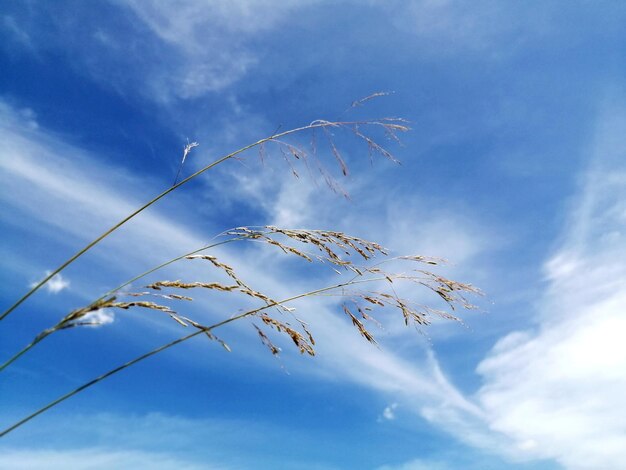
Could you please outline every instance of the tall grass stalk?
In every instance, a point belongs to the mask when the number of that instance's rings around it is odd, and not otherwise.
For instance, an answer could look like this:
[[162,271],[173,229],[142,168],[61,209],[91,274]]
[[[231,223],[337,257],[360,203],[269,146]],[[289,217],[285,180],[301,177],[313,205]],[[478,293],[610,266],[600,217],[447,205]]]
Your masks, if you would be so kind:
[[[213,330],[238,320],[255,316],[267,327],[288,335],[302,353],[313,355],[315,342],[305,323],[295,317],[302,327],[304,334],[286,322],[262,312],[274,308],[279,308],[279,312],[292,314],[293,310],[288,303],[299,299],[321,295],[331,292],[345,300],[341,307],[359,334],[372,343],[377,342],[363,322],[373,319],[371,312],[375,308],[391,307],[401,311],[406,325],[413,323],[417,326],[427,325],[430,321],[429,316],[436,314],[448,319],[457,319],[452,314],[422,306],[420,311],[396,294],[393,283],[408,281],[428,288],[437,294],[453,309],[458,305],[467,308],[473,307],[463,297],[463,292],[476,293],[476,289],[471,286],[446,279],[424,270],[413,270],[416,274],[386,272],[381,267],[386,261],[379,262],[368,267],[362,266],[338,256],[337,251],[342,250],[344,255],[357,254],[367,262],[378,254],[386,255],[386,251],[378,244],[337,232],[308,230],[293,230],[267,226],[263,231],[242,227],[226,232],[233,238],[219,243],[244,239],[259,241],[280,249],[287,254],[313,261],[332,264],[354,273],[352,277],[346,281],[292,296],[279,301],[252,289],[242,281],[232,268],[210,255],[197,255],[208,246],[173,259],[146,272],[153,272],[175,261],[200,258],[209,261],[238,283],[231,288],[219,283],[185,283],[181,281],[159,281],[145,287],[159,291],[166,287],[172,289],[189,289],[199,287],[232,292],[237,290],[249,296],[263,301],[265,305],[248,310],[209,326],[205,326],[172,310],[168,307],[148,302],[144,305],[134,302],[126,303],[102,298],[86,307],[70,312],[50,333],[68,327],[84,325],[87,314],[96,308],[129,308],[139,306],[166,312],[181,325],[196,328],[194,332],[160,346],[93,379],[54,400],[1,432],[1,438],[46,411],[92,386],[121,371],[169,348],[202,334],[221,343],[226,349],[231,350],[224,342],[212,334]],[[436,265],[438,261],[420,256],[403,256],[386,260]],[[313,244],[324,256],[309,253],[282,241],[277,237],[283,237],[301,244]],[[281,350],[273,344],[267,334],[258,326],[254,325],[262,342],[275,355]],[[358,285],[380,283],[388,285],[388,289],[360,291],[352,289]],[[183,296],[158,294],[172,300],[183,301]],[[130,293],[127,295],[142,295],[146,293]],[[185,296],[184,300],[193,300]]]
[[[161,269],[185,258],[228,243],[244,239],[242,238],[234,238],[204,246],[200,248],[171,259],[133,277],[107,292],[91,303],[96,304],[106,298],[120,291],[134,282],[143,278]],[[41,332],[29,343],[0,366],[0,372],[1,372],[53,333],[60,330],[60,323],[57,324]]]
[[365,282],[372,282],[385,279],[379,278],[365,281],[351,281],[326,287],[287,298],[275,303],[274,305],[268,305],[247,311],[207,327],[203,327],[192,333],[167,343],[135,358],[85,383],[71,391],[59,397],[0,432],[0,438],[4,436],[23,425],[29,421],[77,394],[98,383],[144,360],[168,349],[174,346],[187,341],[199,335],[209,333],[213,330],[233,322],[260,312],[266,309],[273,307],[306,297],[310,297],[325,292],[354,284]]
[[[44,330],[23,348],[0,366],[1,372],[50,335],[62,330],[97,324],[98,313],[115,309],[149,309],[166,315],[183,327],[191,327],[194,331],[137,357],[91,380],[54,400],[1,432],[2,437],[55,406],[111,376],[176,345],[203,334],[230,350],[227,344],[212,333],[215,329],[244,318],[254,318],[258,322],[253,324],[262,343],[274,356],[282,351],[270,339],[270,331],[286,335],[302,354],[315,355],[315,341],[306,323],[297,317],[289,303],[304,298],[331,294],[341,299],[341,310],[360,335],[371,343],[377,343],[367,326],[371,322],[379,325],[373,313],[380,310],[400,312],[405,324],[419,328],[430,324],[432,317],[459,320],[452,312],[458,307],[474,308],[464,295],[479,293],[473,286],[444,278],[421,266],[439,265],[440,260],[417,255],[388,257],[387,250],[377,243],[340,232],[329,230],[294,229],[266,226],[234,228],[219,235],[227,238],[173,258],[131,278],[87,305],[71,311],[52,327]],[[329,267],[338,274],[349,273],[348,280],[288,297],[279,301],[267,294],[252,288],[231,266],[206,251],[234,241],[247,241],[259,243],[293,257]],[[369,151],[396,162],[391,153],[362,131],[363,127],[372,126],[382,128],[389,139],[398,141],[396,133],[408,130],[401,119],[385,118],[380,120],[335,122],[319,121],[266,137],[219,158],[178,182],[178,173],[173,185],[118,222],[55,269],[0,315],[0,320],[4,319],[34,293],[81,256],[120,227],[173,191],[212,168],[257,146],[262,159],[264,144],[271,142],[278,146],[286,161],[291,165],[290,159],[306,161],[307,152],[280,139],[287,136],[309,130],[322,129],[328,140],[330,152],[337,161],[343,174],[347,175],[347,167],[332,139],[331,129],[337,128],[348,129],[358,139],[366,143]],[[237,295],[261,305],[208,326],[179,312],[195,298],[179,292],[195,292],[199,290]],[[194,260],[205,262],[227,279],[227,283],[210,280],[160,280],[143,287],[145,291],[125,292],[127,286],[176,262],[198,262]],[[406,282],[430,290],[445,305],[445,309],[436,308],[399,297],[395,285]],[[400,271],[386,269],[392,263],[412,263],[411,269]],[[318,168],[332,189],[337,188],[318,162]],[[186,145],[179,172],[189,152],[196,144]],[[375,94],[354,103],[353,107],[382,94]],[[296,322],[295,326],[285,320],[285,316]],[[362,290],[368,284],[374,288]]]
[[133,218],[175,190],[207,171],[224,162],[231,159],[248,150],[272,141],[276,141],[283,137],[309,130],[320,128],[354,126],[355,134],[367,141],[369,145],[377,145],[367,137],[357,133],[358,126],[369,126],[374,125],[383,127],[388,131],[404,131],[409,129],[396,123],[400,120],[388,120],[332,122],[328,121],[315,121],[308,125],[289,130],[269,136],[247,145],[214,161],[165,190],[111,227],[76,253],[47,275],[0,315],[0,321],[4,319],[33,294],[89,250]]

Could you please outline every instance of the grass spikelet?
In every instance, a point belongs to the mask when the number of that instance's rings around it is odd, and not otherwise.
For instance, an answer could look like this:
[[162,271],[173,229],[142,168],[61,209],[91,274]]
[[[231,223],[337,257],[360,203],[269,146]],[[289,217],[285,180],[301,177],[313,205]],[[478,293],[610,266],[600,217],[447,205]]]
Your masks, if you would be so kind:
[[193,298],[187,296],[176,294],[161,294],[149,292],[139,292],[135,293],[126,293],[123,295],[135,297],[145,296],[149,296],[162,298],[170,300],[178,300],[193,301]]
[[348,307],[344,304],[342,307],[344,312],[351,318],[353,324],[357,329],[362,336],[369,342],[373,344],[377,344],[374,338],[371,334],[365,327],[361,321],[352,313]]
[[159,281],[144,287],[156,290],[160,290],[165,287],[168,288],[191,289],[196,288],[202,288],[228,292],[239,289],[240,285],[225,285],[220,283],[212,282],[211,283],[197,282],[186,283],[179,280],[174,281]]
[[199,146],[199,142],[193,142],[189,143],[189,141],[185,147],[184,146],[182,159],[177,172],[173,185],[176,185],[179,177],[187,157],[193,148]]
[[385,306],[385,303],[380,300],[377,298],[372,296],[364,295],[362,298],[366,301],[372,304],[380,306]]
[[[353,127],[353,133],[367,143],[370,154],[370,158],[372,158],[372,154],[377,153],[381,155],[394,163],[398,164],[401,162],[395,158],[392,153],[385,148],[380,145],[370,137],[360,132],[358,124]],[[392,125],[385,125],[384,128],[388,130],[393,129]]]
[[381,330],[383,328],[382,324],[379,322],[372,316],[367,313],[366,314],[366,310],[371,311],[371,308],[367,307],[361,308],[361,307],[355,300],[354,305],[354,306],[364,320],[370,321],[374,322]]
[[[279,332],[284,332],[289,335],[294,343],[299,349],[302,354],[306,353],[312,356],[316,355],[312,345],[315,342],[311,343],[303,337],[301,333],[292,328],[286,323],[281,322],[265,314],[260,315],[260,317],[265,324],[274,328]],[[308,333],[309,339],[313,337]]]
[[288,154],[281,145],[280,147],[279,145],[279,149],[283,157],[290,169],[294,177],[299,178],[299,175],[290,160]]
[[328,140],[332,153],[336,160],[339,164],[343,175],[346,176],[348,175],[348,168],[340,153],[331,137],[330,132],[327,128],[323,128],[324,132]]
[[[227,292],[238,291],[248,296],[260,299],[268,305],[274,305],[287,310],[289,310],[267,295],[251,288],[239,278],[232,267],[217,260],[216,256],[206,255],[194,255],[186,257],[186,259],[200,259],[209,261],[215,266],[222,270],[236,282],[236,285],[226,285],[214,282],[209,283],[199,282],[185,283],[179,280],[175,281],[159,281],[147,286],[149,288],[159,290],[164,287],[185,289],[200,288],[210,289]],[[248,229],[238,228],[235,232],[250,234],[255,234]],[[298,250],[285,250],[285,252],[294,252],[299,253]],[[255,239],[260,238],[255,235],[251,238]],[[308,257],[300,253],[301,256]]]
[[267,243],[279,247],[284,253],[289,254],[289,253],[294,254],[303,258],[312,263],[311,257],[304,253],[290,246],[281,243],[277,241],[270,238],[266,238]]
[[216,341],[228,352],[232,352],[232,350],[228,344],[220,338],[216,336],[208,331],[205,331],[206,336],[211,340]]
[[[317,247],[321,252],[326,254],[326,260],[333,264],[345,267],[353,263],[344,260],[337,254],[336,250],[340,250],[349,257],[352,250],[366,260],[370,259],[377,254],[387,255],[386,251],[379,244],[355,237],[349,236],[343,233],[334,231],[308,230],[288,230],[270,226],[264,227],[271,233],[283,235],[300,243],[311,244]],[[267,242],[271,244],[277,245],[276,240]],[[268,240],[268,236],[263,234],[261,237]],[[357,275],[363,274],[356,270]]]
[[50,334],[54,333],[55,331],[72,328],[79,326],[90,325],[94,325],[94,322],[83,322],[81,321],[89,314],[98,310],[109,308],[114,305],[117,297],[111,296],[111,297],[100,299],[88,305],[88,306],[73,310],[59,321],[56,325],[43,331],[35,338],[34,343],[38,342]]
[[133,307],[137,307],[155,310],[161,311],[172,314],[177,313],[166,306],[157,304],[153,302],[143,301],[136,301],[132,302],[115,302],[110,304],[105,308],[112,308],[129,309]]
[[290,311],[289,308],[282,305],[277,301],[274,300],[268,296],[262,293],[246,287],[241,286],[239,289],[241,292],[251,297],[260,299],[268,305],[278,307],[283,309],[286,311]]
[[309,343],[313,346],[315,345],[315,341],[314,338],[308,328],[308,326],[305,322],[298,318],[294,316],[295,320],[298,321],[298,322],[305,333],[307,335]]
[[408,256],[401,256],[397,258],[397,259],[414,261],[430,265],[437,265],[446,264],[448,261],[442,258],[431,257],[416,255],[412,255]]
[[230,266],[226,264],[219,261],[215,256],[209,255],[193,255],[185,257],[188,259],[200,259],[209,261],[212,264],[219,269],[223,270],[226,274],[238,283],[242,282],[241,281],[236,274],[234,269]]
[[396,298],[396,305],[401,311],[403,315],[405,323],[408,327],[410,321],[412,321],[419,325],[425,326],[431,323],[424,315],[417,312],[409,307],[405,302],[400,299]]
[[257,325],[253,324],[261,340],[262,344],[266,346],[270,351],[273,355],[278,355],[281,351],[281,349],[274,345],[269,338]]
[[353,108],[359,107],[363,105],[365,103],[369,101],[378,97],[387,96],[388,96],[394,93],[393,91],[384,91],[386,92],[380,91],[382,92],[376,92],[358,100],[356,100],[352,102],[350,107]]

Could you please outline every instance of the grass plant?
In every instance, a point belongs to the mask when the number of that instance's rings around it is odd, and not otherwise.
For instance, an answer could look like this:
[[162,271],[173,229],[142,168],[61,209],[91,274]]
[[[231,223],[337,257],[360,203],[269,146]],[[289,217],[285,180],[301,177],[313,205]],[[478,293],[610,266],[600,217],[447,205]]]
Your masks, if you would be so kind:
[[[151,310],[167,316],[181,327],[192,331],[102,374],[54,400],[0,432],[0,438],[44,412],[107,378],[165,350],[198,336],[203,336],[231,350],[215,333],[218,328],[236,321],[250,320],[260,340],[273,355],[279,354],[281,350],[272,340],[272,332],[286,335],[302,354],[315,355],[315,339],[307,324],[295,315],[292,303],[300,299],[332,294],[338,298],[338,309],[367,342],[377,343],[370,326],[383,311],[396,311],[405,324],[421,328],[429,324],[434,316],[457,321],[456,308],[474,308],[465,295],[479,293],[473,286],[444,278],[429,270],[442,260],[416,255],[395,257],[389,256],[387,250],[377,243],[337,231],[287,228],[265,226],[261,227],[240,227],[226,231],[218,236],[219,240],[166,261],[125,281],[85,306],[72,310],[52,326],[40,332],[24,347],[0,365],[1,372],[45,339],[63,330],[97,324],[103,312],[115,310]],[[297,177],[294,161],[302,161],[321,174],[332,190],[338,191],[340,187],[331,177],[318,156],[317,144],[306,151],[300,146],[286,141],[289,136],[306,132],[322,131],[328,142],[328,150],[344,175],[348,174],[348,168],[333,138],[333,131],[345,130],[367,146],[371,158],[376,154],[395,162],[394,156],[367,131],[379,128],[390,141],[398,141],[398,133],[408,131],[405,120],[394,118],[374,120],[337,122],[318,120],[304,126],[265,137],[217,159],[179,181],[182,165],[196,143],[187,144],[174,184],[125,217],[62,263],[0,315],[0,320],[7,317],[40,288],[106,237],[167,195],[216,166],[234,158],[253,148],[257,148],[262,159],[267,157],[267,145],[275,145]],[[270,295],[250,287],[254,282],[244,281],[237,271],[214,253],[215,247],[236,242],[262,244],[313,265],[327,266],[342,276],[343,281],[276,300]],[[207,325],[185,313],[186,306],[195,299],[198,291],[224,293],[256,302],[257,306]],[[163,279],[149,283],[139,291],[127,292],[125,288],[173,263],[194,263],[205,262],[217,277],[226,278],[227,282],[210,279]],[[402,298],[395,288],[402,283],[409,283],[429,290],[448,307],[441,309]],[[375,94],[353,103],[354,108],[382,94]],[[400,265],[408,267],[398,271]]]

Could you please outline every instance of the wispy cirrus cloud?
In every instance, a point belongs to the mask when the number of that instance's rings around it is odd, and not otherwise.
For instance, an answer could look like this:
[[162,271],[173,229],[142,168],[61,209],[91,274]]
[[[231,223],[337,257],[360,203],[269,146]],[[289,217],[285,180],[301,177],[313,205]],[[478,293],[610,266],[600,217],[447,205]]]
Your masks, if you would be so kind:
[[[53,227],[78,240],[86,240],[134,210],[146,196],[140,193],[157,191],[152,185],[157,182],[134,176],[119,168],[113,168],[94,159],[89,153],[64,141],[46,130],[40,128],[30,112],[17,110],[0,100],[0,114],[3,120],[0,130],[2,141],[0,145],[0,166],[3,170],[2,181],[8,190],[3,196],[6,206],[16,209],[22,214],[28,214],[44,225],[37,225],[43,231]],[[154,246],[147,248],[152,243],[162,243],[161,249],[168,251],[175,245],[182,247],[203,242],[196,235],[173,227],[164,217],[145,214],[140,226],[130,229],[130,236],[145,242],[135,246],[138,255],[154,254]],[[105,179],[93,178],[94,174],[108,175]]]
[[482,0],[469,4],[454,0],[435,1],[429,0],[415,0],[401,3],[392,18],[396,27],[419,38],[422,44],[430,46],[433,53],[468,52],[493,52],[503,50],[502,40],[506,39],[506,48],[517,47],[519,42],[530,36],[537,38],[551,31],[549,26],[551,16],[555,14],[555,6],[547,2],[543,2],[535,8],[517,8],[510,4],[506,5],[496,1]]
[[515,443],[517,454],[555,459],[572,470],[615,468],[616,462],[626,461],[626,407],[622,398],[626,393],[626,347],[621,334],[626,328],[624,309],[626,302],[626,237],[623,232],[626,221],[626,168],[624,164],[623,136],[626,132],[626,111],[611,105],[600,117],[594,141],[590,147],[591,163],[582,180],[581,193],[571,204],[571,216],[559,248],[545,265],[548,288],[540,304],[537,329],[512,332],[501,339],[477,368],[485,381],[477,396],[490,428],[511,438]]
[[[241,462],[251,458],[244,452],[234,452],[243,433],[253,434],[262,430],[267,435],[280,435],[280,431],[271,430],[258,423],[233,420],[187,418],[177,415],[157,413],[122,415],[94,412],[85,415],[77,414],[61,416],[52,423],[41,423],[31,436],[11,435],[11,444],[4,439],[0,451],[0,468],[43,470],[79,469],[102,470],[113,468],[153,468],[159,470],[171,470],[176,469],[193,470],[200,469],[223,470],[241,467]],[[32,446],[32,436],[46,436],[40,441],[46,444]],[[57,433],[60,428],[64,429],[64,433]],[[233,465],[228,462],[238,462]]]
[[169,71],[153,78],[156,89],[160,89],[160,96],[163,101],[173,97],[186,99],[201,96],[209,92],[222,90],[244,76],[250,67],[257,64],[261,58],[248,47],[248,42],[280,25],[293,12],[315,2],[310,0],[304,2],[290,1],[277,3],[266,0],[242,0],[230,2],[214,2],[192,1],[183,3],[175,2],[125,0],[117,2],[120,6],[127,7],[144,23],[155,36],[154,46],[167,45],[171,47],[176,66]]
[[[94,6],[78,4],[70,9],[55,8],[54,15],[44,6],[34,9],[23,8],[16,12],[8,11],[0,20],[0,26],[13,43],[33,53],[43,50],[71,51],[76,70],[91,77],[102,85],[115,90],[124,96],[135,98],[137,94],[148,100],[167,105],[204,96],[210,93],[224,91],[243,77],[264,58],[256,46],[260,38],[282,25],[290,15],[317,1],[317,0],[276,2],[265,0],[241,0],[229,2],[207,2],[196,0],[186,2],[113,0]],[[100,22],[101,15],[113,15],[116,21]]]
[[558,43],[562,38],[563,33],[576,23],[581,14],[590,19],[600,19],[607,28],[618,28],[623,18],[624,12],[621,5],[606,5],[601,10],[590,5],[579,9],[562,10],[560,2],[550,0],[544,1],[533,1],[522,4],[506,3],[490,0],[478,0],[469,4],[459,0],[412,0],[397,2],[382,2],[395,27],[417,38],[417,43],[421,54],[437,56],[452,54],[471,54],[483,60],[490,60],[503,58],[524,48],[547,43]]

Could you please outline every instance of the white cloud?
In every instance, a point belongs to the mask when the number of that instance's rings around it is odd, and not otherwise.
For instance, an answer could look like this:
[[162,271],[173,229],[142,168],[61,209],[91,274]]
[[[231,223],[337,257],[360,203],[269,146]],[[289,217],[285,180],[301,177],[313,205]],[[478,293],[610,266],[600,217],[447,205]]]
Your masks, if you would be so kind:
[[[46,285],[46,289],[51,293],[57,293],[69,287],[70,282],[67,280],[59,273],[51,278]],[[50,271],[45,274],[49,275]]]
[[89,313],[81,318],[81,322],[85,323],[92,324],[91,326],[102,326],[113,323],[115,319],[114,313],[110,310],[99,309]]
[[[154,93],[152,97],[166,102],[174,98],[195,98],[210,92],[223,90],[244,76],[251,67],[262,59],[247,45],[259,35],[275,28],[294,11],[307,6],[311,1],[283,1],[278,4],[269,0],[248,0],[207,2],[199,0],[183,2],[150,0],[146,1],[125,0],[116,2],[129,8],[144,25],[148,27],[158,40],[148,42],[145,47],[156,48],[167,46],[171,49],[170,57],[175,67],[152,67],[143,71]],[[107,42],[116,41],[108,36]]]
[[[101,84],[127,97],[139,96],[157,103],[179,105],[179,101],[201,97],[209,93],[223,91],[244,77],[249,70],[264,59],[260,45],[264,35],[282,26],[292,14],[319,0],[311,0],[274,2],[270,0],[248,0],[218,1],[190,0],[183,2],[172,0],[111,0],[96,6],[79,4],[69,8],[44,6],[38,9],[19,9],[13,16],[7,15],[0,16],[0,28],[17,48],[36,55],[42,50],[62,50],[71,54],[76,71],[89,76]],[[111,20],[100,21],[104,17]]]
[[[394,21],[394,25],[401,30],[413,34],[419,38],[419,46],[424,53],[437,54],[455,52],[479,52],[487,58],[511,51],[523,44],[531,37],[536,40],[546,36],[554,30],[554,15],[558,14],[558,7],[550,2],[540,2],[532,8],[518,7],[514,4],[488,0],[480,0],[469,3],[457,0],[414,0],[407,2],[399,2],[396,7],[388,10]],[[389,6],[387,1],[384,6]]]
[[[70,286],[70,282],[66,279],[59,273],[52,277],[44,286],[46,290],[50,293],[55,294],[60,292]],[[50,275],[52,271],[46,271],[44,278]],[[34,287],[39,283],[37,282],[30,284],[30,287]]]
[[[149,196],[162,190],[158,181],[153,181],[98,162],[93,156],[76,147],[66,143],[36,126],[31,119],[0,102],[0,114],[2,121],[0,128],[0,167],[2,171],[2,183],[7,189],[2,196],[4,203],[37,220],[39,230],[43,232],[50,227],[56,227],[55,237],[63,233],[63,242],[73,245],[78,240],[90,240],[142,204]],[[131,259],[159,259],[159,253],[177,253],[184,249],[201,246],[204,240],[195,234],[181,228],[168,216],[145,213],[139,218],[141,222],[124,228],[130,240],[108,240]],[[107,175],[106,178],[93,178],[94,174]],[[63,282],[60,277],[56,284],[63,286]]]
[[32,41],[28,33],[21,27],[13,16],[5,15],[0,18],[0,31],[4,30],[7,34],[6,36],[8,40],[13,40],[22,46],[25,47],[31,51],[33,51],[33,46]]
[[624,136],[626,132],[626,114],[622,109],[603,115],[592,151],[592,163],[584,179],[582,194],[572,206],[572,216],[559,250],[545,265],[549,286],[540,306],[539,324],[536,330],[514,332],[501,339],[477,368],[485,380],[477,396],[486,415],[490,428],[512,438],[518,454],[556,459],[569,469],[609,469],[626,460],[626,405],[623,399],[626,394],[626,346],[622,334],[626,329],[624,310],[626,303],[626,243],[625,232],[626,168],[624,164]]
[[396,418],[395,411],[397,409],[398,405],[397,403],[393,403],[386,407],[385,407],[382,413],[382,419],[387,420],[393,420]]

